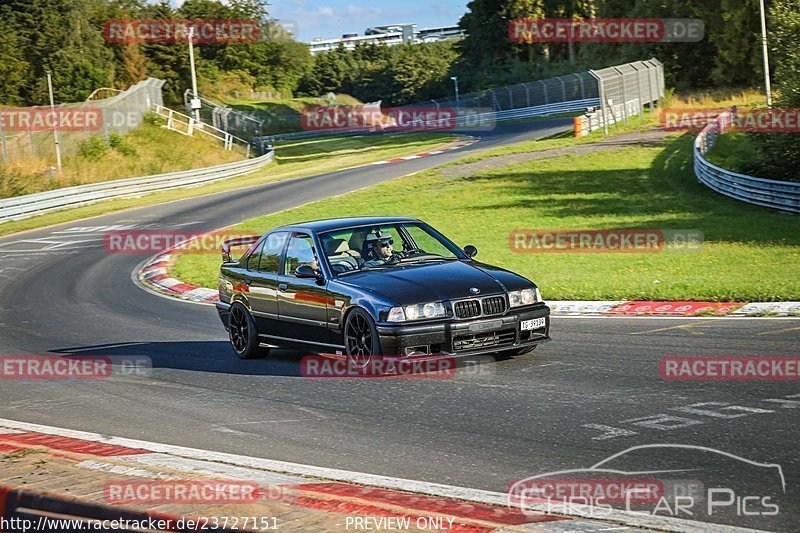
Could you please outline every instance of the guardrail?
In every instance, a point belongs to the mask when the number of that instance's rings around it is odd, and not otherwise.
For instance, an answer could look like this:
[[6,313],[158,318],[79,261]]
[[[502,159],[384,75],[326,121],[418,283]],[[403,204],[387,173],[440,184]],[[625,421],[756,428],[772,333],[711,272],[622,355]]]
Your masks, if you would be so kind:
[[459,115],[455,118],[455,124],[450,124],[449,120],[438,119],[448,124],[443,126],[434,122],[427,123],[418,128],[404,129],[381,126],[377,125],[373,127],[362,127],[355,129],[342,129],[310,130],[262,137],[263,141],[269,143],[279,140],[298,139],[326,135],[349,135],[391,133],[408,133],[424,131],[449,132],[470,131],[470,128],[487,130],[499,121],[535,118],[572,112],[585,111],[586,108],[599,106],[601,101],[597,98],[583,99],[507,110],[473,114],[467,113],[463,110],[458,110]]
[[800,213],[800,183],[764,179],[726,170],[707,161],[704,156],[714,145],[718,135],[727,131],[732,122],[733,110],[729,110],[722,113],[700,131],[694,142],[694,171],[699,181],[719,193],[744,202],[796,214]]
[[242,161],[204,168],[143,177],[124,179],[71,187],[0,200],[0,223],[24,219],[33,216],[67,208],[82,206],[105,200],[136,196],[161,190],[202,185],[247,174],[260,169],[273,160],[274,152],[270,151],[259,157]]

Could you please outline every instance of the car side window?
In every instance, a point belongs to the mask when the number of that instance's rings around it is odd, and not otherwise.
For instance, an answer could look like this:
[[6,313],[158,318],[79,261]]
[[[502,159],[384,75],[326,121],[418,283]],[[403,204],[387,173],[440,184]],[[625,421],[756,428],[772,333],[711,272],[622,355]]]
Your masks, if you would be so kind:
[[256,270],[258,266],[264,246],[266,240],[258,245],[257,249],[252,252],[247,258],[246,269],[249,270]]
[[301,265],[309,265],[315,270],[319,270],[319,266],[316,257],[312,239],[309,235],[295,233],[291,236],[286,253],[283,271],[283,275],[294,276],[296,268]]
[[281,253],[289,232],[277,232],[269,235],[265,240],[264,246],[261,252],[260,260],[258,269],[262,272],[269,273],[277,273],[279,268]]

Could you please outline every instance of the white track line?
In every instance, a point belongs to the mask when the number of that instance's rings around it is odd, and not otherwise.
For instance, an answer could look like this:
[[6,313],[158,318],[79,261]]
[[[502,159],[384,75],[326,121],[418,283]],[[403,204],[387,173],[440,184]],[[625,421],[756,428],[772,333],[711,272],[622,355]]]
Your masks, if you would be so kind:
[[[508,496],[504,493],[363,473],[252,457],[124,438],[5,419],[0,419],[0,428],[41,433],[145,450],[184,458],[228,464],[244,467],[345,482],[483,503],[504,506],[508,505]],[[669,517],[645,515],[638,513],[613,510],[608,513],[607,520],[625,525],[667,531],[694,533],[735,533],[752,532],[756,530],[692,521]],[[574,514],[559,514],[585,520],[588,515],[577,508]],[[546,506],[542,505],[538,511],[547,512]]]

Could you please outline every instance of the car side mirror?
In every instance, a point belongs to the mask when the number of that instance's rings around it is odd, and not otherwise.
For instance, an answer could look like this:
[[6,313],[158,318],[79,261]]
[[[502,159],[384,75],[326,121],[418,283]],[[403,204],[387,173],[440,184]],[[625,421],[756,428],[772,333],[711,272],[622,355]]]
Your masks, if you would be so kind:
[[321,278],[321,274],[314,270],[311,266],[307,265],[299,265],[295,270],[295,275],[299,278]]
[[477,248],[475,246],[471,245],[466,245],[463,250],[466,255],[470,258],[472,258],[476,256],[478,252]]

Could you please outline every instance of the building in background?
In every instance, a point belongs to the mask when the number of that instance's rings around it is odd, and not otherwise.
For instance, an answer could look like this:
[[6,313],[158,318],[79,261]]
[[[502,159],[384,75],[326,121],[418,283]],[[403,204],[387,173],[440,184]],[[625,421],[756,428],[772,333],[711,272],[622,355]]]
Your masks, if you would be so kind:
[[309,44],[312,55],[335,49],[341,44],[347,49],[353,49],[358,43],[369,44],[384,44],[388,46],[392,46],[405,43],[414,44],[440,41],[463,37],[464,33],[457,25],[423,29],[417,30],[415,24],[392,24],[383,26],[378,26],[367,28],[364,35],[348,33],[337,39],[314,39]]

